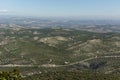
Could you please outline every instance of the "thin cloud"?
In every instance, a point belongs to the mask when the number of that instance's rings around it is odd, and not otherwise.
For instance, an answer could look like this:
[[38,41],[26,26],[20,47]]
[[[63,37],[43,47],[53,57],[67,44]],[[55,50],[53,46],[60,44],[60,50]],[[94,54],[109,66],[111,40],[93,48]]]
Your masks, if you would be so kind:
[[0,13],[8,13],[10,11],[6,10],[0,10]]

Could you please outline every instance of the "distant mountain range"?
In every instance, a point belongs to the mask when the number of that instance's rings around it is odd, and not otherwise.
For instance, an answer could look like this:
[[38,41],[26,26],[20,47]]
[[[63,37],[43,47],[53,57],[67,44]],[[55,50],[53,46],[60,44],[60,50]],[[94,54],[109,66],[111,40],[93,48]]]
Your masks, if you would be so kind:
[[[82,30],[94,32],[104,33],[109,32],[120,32],[120,20],[81,20],[75,19],[59,18],[46,18],[40,17],[42,18],[32,17],[26,17],[10,16],[0,16],[0,27],[16,27],[20,26],[18,27],[33,28],[72,28]],[[2,26],[3,25],[5,26]]]

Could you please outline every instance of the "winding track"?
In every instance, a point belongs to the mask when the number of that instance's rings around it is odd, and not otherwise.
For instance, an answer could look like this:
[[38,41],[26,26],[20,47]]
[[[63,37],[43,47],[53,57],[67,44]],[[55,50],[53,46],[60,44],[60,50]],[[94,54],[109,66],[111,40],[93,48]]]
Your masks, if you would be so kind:
[[14,64],[0,65],[0,67],[36,67],[34,66],[41,67],[47,67],[45,68],[54,67],[62,67],[69,66],[81,63],[94,59],[101,58],[120,58],[120,56],[104,56],[100,57],[94,57],[86,59],[76,62],[70,63],[66,65],[59,65],[51,64],[37,65],[22,65]]
[[104,73],[107,74],[114,72],[112,71],[120,70],[120,68],[116,68],[118,69],[113,69],[106,72]]

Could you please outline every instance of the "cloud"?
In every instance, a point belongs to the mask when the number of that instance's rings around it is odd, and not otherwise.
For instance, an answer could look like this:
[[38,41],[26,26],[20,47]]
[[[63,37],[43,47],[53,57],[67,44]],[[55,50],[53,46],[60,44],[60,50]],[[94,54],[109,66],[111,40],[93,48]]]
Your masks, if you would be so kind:
[[0,10],[0,13],[8,13],[10,11],[6,10]]

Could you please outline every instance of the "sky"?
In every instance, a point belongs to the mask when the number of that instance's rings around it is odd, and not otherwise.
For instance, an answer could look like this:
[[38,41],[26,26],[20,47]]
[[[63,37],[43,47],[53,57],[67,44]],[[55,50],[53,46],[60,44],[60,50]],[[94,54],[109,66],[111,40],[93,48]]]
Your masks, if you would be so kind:
[[9,15],[15,15],[32,16],[49,17],[74,17],[89,18],[93,17],[94,18],[120,18],[120,0],[0,0],[0,14]]

